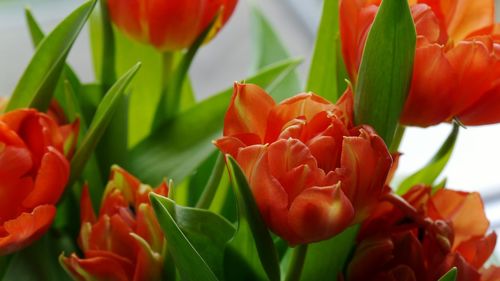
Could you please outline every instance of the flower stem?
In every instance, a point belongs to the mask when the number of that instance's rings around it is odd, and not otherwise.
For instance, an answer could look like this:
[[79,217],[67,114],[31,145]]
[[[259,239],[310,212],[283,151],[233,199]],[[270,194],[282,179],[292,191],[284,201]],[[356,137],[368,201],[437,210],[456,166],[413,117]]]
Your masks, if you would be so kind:
[[112,26],[110,21],[108,8],[107,7],[107,0],[101,0],[100,3],[101,14],[102,38],[102,53],[101,76],[101,82],[103,90],[103,96],[105,92],[106,93],[116,80],[115,61],[115,39]]
[[203,192],[196,205],[196,208],[208,209],[216,193],[218,186],[219,186],[224,169],[225,163],[223,154],[219,153],[215,163],[209,179],[205,187]]
[[406,127],[400,124],[398,124],[395,134],[394,138],[391,145],[390,144],[390,149],[389,149],[391,153],[398,152],[399,147],[402,141],[405,131]]
[[285,281],[299,281],[302,271],[307,252],[308,244],[304,244],[297,246],[293,251],[291,259],[285,279]]

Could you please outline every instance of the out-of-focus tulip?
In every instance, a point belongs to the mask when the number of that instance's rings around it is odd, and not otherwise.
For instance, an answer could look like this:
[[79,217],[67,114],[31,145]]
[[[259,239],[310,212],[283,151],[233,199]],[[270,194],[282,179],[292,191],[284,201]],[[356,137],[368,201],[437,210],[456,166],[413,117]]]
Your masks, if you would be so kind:
[[171,51],[180,50],[189,47],[202,32],[206,29],[217,14],[221,11],[221,15],[210,34],[210,38],[214,36],[218,31],[225,24],[232,14],[237,3],[237,0],[127,0],[107,0],[110,15],[112,20],[116,25],[120,29],[131,37],[144,43],[152,45],[160,51]]
[[484,264],[493,252],[497,237],[495,233],[486,234],[489,224],[483,209],[483,203],[479,194],[442,189],[433,194],[431,187],[421,186],[415,186],[406,193],[401,200],[392,197],[391,203],[385,202],[380,204],[369,219],[363,224],[358,237],[358,245],[353,258],[348,267],[346,280],[350,281],[367,280],[397,280],[432,281],[437,280],[453,267],[457,267],[458,271],[457,281],[475,281],[500,280],[500,268],[494,267],[484,268]]
[[45,114],[31,109],[21,109],[0,115],[0,255],[9,254],[26,246],[44,234],[53,221],[56,210],[55,205],[63,192],[69,176],[69,164],[63,153],[64,137],[55,121]]
[[351,224],[360,222],[368,215],[380,196],[385,190],[385,182],[392,160],[384,142],[369,126],[354,127],[352,123],[352,94],[348,90],[335,105],[312,93],[301,93],[278,104],[263,90],[256,85],[235,83],[233,96],[225,118],[223,137],[215,141],[215,145],[222,151],[233,156],[241,166],[246,175],[263,218],[272,231],[294,245],[327,239],[342,231]]
[[132,280],[136,281],[161,280],[163,268],[164,252],[165,243],[163,234],[154,214],[148,195],[152,192],[166,196],[168,195],[168,186],[164,183],[155,189],[143,184],[137,179],[116,165],[111,172],[110,179],[106,188],[98,217],[94,213],[89,195],[88,188],[84,188],[81,200],[81,228],[78,242],[84,254],[84,258],[80,258],[74,253],[68,257],[60,256],[61,263],[72,277],[76,280],[118,280],[123,281]]
[[[494,0],[411,0],[411,10],[417,33],[417,44],[411,90],[402,113],[401,122],[406,125],[412,125],[425,127],[448,121],[456,116],[464,125],[480,125],[500,122],[500,25],[494,23]],[[353,81],[357,81],[357,74],[367,36],[381,0],[341,0],[340,9],[340,19],[343,56],[350,76]]]

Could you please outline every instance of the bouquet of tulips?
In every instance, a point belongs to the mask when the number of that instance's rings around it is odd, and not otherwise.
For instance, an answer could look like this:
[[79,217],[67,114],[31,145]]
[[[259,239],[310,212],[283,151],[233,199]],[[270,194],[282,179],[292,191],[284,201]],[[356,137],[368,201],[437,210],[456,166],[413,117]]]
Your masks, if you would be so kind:
[[[257,70],[249,77],[227,77],[227,89],[200,101],[196,99],[188,71],[199,49],[210,42],[230,19],[238,0],[89,0],[76,9],[47,34],[42,31],[33,12],[26,10],[26,18],[35,51],[11,96],[0,103],[0,280],[173,280],[210,281],[234,280],[309,281],[333,280],[344,281],[500,281],[500,268],[491,260],[497,237],[489,228],[480,194],[449,189],[440,179],[461,127],[500,123],[500,25],[494,21],[494,0],[325,0],[308,77],[304,87],[295,70],[302,60],[289,58],[277,35],[261,12],[256,11],[261,38],[254,47],[258,49]],[[428,164],[405,179],[393,180],[402,152],[398,148],[407,126],[428,127],[445,122],[452,125],[451,133]],[[72,45],[88,21],[97,82],[84,84],[66,61]]]

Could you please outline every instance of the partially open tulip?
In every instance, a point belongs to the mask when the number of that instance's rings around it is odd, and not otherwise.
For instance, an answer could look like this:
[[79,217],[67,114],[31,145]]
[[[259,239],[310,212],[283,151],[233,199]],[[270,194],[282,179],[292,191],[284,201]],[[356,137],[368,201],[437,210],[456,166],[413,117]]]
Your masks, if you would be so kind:
[[56,210],[55,205],[59,199],[67,183],[69,175],[69,164],[63,153],[63,145],[65,140],[56,122],[47,115],[31,109],[21,109],[0,115],[0,255],[5,255],[23,248],[44,234],[51,224],[54,218]]
[[457,281],[487,281],[500,280],[500,268],[496,267],[485,268],[484,264],[491,255],[494,249],[497,237],[495,233],[487,234],[489,223],[485,215],[483,203],[479,194],[442,189],[433,194],[431,187],[423,186],[415,186],[401,198],[394,197],[388,202],[381,203],[371,216],[363,225],[360,231],[358,244],[353,258],[348,267],[346,280],[351,281],[365,280],[424,281],[436,281],[453,267],[457,267],[458,271]]
[[[402,114],[401,122],[406,125],[412,125],[425,127],[448,121],[456,116],[464,125],[480,125],[500,122],[500,25],[494,23],[494,0],[410,0],[411,10],[417,33],[417,44],[411,89]],[[340,0],[340,19],[343,55],[351,80],[356,81],[364,46],[371,26],[381,1],[377,0]]]
[[168,195],[168,186],[164,183],[155,189],[143,184],[137,179],[116,165],[112,170],[104,195],[99,214],[95,215],[89,195],[88,188],[84,188],[81,200],[81,227],[79,239],[79,245],[85,257],[80,258],[74,253],[68,257],[60,256],[61,263],[72,277],[76,280],[88,281],[93,280],[118,280],[123,281],[132,280],[136,281],[161,280],[163,268],[164,250],[165,243],[163,234],[155,216],[149,200],[149,193],[154,192],[166,196]]
[[220,11],[220,17],[214,26],[210,34],[212,38],[227,21],[232,14],[237,3],[237,0],[130,0],[107,0],[110,15],[112,20],[118,28],[131,37],[146,44],[150,44],[161,51],[171,51],[180,50],[191,46],[198,36],[205,30]]
[[278,104],[263,90],[256,85],[235,83],[233,96],[225,118],[223,137],[215,141],[215,145],[222,151],[233,156],[242,168],[246,175],[263,218],[272,231],[294,245],[327,239],[342,231],[351,224],[360,222],[368,215],[384,190],[384,183],[392,162],[391,157],[382,139],[368,126],[354,127],[352,123],[352,94],[348,90],[335,105],[312,93],[301,93]]

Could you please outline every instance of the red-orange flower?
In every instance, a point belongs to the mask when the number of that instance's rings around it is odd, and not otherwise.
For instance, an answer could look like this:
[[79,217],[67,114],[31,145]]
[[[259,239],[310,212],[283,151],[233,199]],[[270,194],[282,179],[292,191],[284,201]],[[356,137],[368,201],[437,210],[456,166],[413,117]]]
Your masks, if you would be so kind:
[[[411,10],[417,33],[417,46],[414,63],[412,86],[401,117],[401,122],[406,125],[427,126],[434,125],[458,117],[465,125],[480,125],[500,122],[500,25],[494,23],[494,0],[410,0]],[[381,0],[342,0],[340,6],[340,19],[343,56],[352,81],[357,81],[357,72],[368,33]]]
[[327,239],[340,232],[350,225],[361,221],[367,216],[384,190],[384,183],[392,162],[391,157],[382,139],[376,135],[372,128],[365,126],[353,127],[352,122],[352,94],[348,90],[335,105],[312,93],[301,93],[278,104],[264,91],[255,85],[235,83],[233,96],[225,118],[224,136],[215,142],[216,146],[225,153],[231,154],[239,163],[246,175],[263,218],[271,230],[293,245]]
[[168,186],[164,183],[154,190],[148,185],[143,184],[137,179],[119,167],[114,166],[111,172],[110,179],[106,188],[99,215],[97,219],[92,206],[88,190],[84,188],[81,200],[81,228],[78,242],[84,254],[84,258],[80,258],[74,253],[69,257],[60,256],[61,263],[72,277],[76,280],[109,280],[130,281],[161,280],[163,265],[165,243],[163,234],[154,214],[148,195],[153,192],[166,196],[168,195]]
[[209,1],[205,0],[108,0],[109,12],[112,20],[119,28],[131,37],[142,42],[149,44],[162,51],[171,51],[183,49],[189,47],[195,40],[209,25],[220,10],[222,10],[221,16],[211,32],[210,37],[213,37],[220,28],[222,28],[232,14],[237,3],[237,0],[213,0]]
[[495,233],[486,234],[489,224],[483,209],[483,203],[479,194],[442,189],[433,194],[431,187],[421,186],[415,186],[400,199],[391,196],[391,203],[386,202],[382,203],[368,220],[363,224],[358,238],[359,240],[354,257],[348,266],[347,275],[347,280],[353,281],[362,280],[385,280],[432,281],[437,280],[453,267],[457,267],[458,271],[457,281],[491,281],[500,279],[500,268],[494,267],[484,268],[484,264],[493,252],[497,237]]
[[0,115],[0,255],[9,254],[26,246],[41,236],[49,227],[53,221],[56,210],[55,206],[67,183],[69,175],[69,164],[63,153],[64,138],[57,124],[47,115],[31,109],[21,109]]

